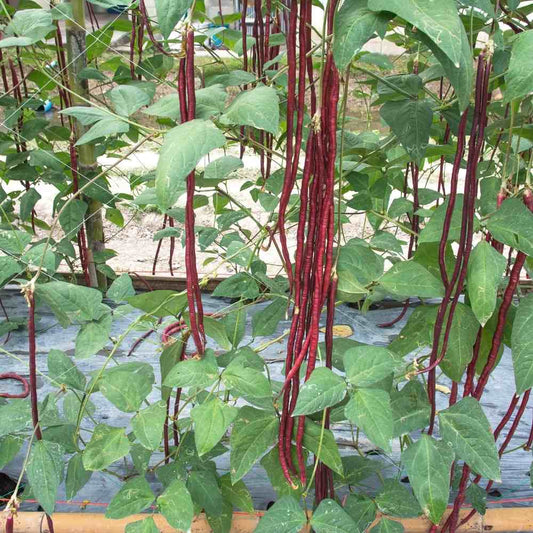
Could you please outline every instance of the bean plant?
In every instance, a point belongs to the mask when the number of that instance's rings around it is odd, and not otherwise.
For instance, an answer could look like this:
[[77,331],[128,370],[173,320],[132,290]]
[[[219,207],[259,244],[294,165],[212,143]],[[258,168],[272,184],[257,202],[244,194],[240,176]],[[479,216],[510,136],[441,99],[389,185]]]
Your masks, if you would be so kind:
[[[4,317],[0,331],[4,335],[2,380],[14,380],[0,403],[0,467],[18,457],[23,467],[6,511],[5,532],[13,531],[14,516],[25,499],[35,500],[45,512],[50,532],[60,484],[72,502],[96,472],[119,479],[121,484],[104,513],[112,520],[147,513],[126,526],[126,533],[158,532],[152,513],[160,513],[173,529],[187,531],[202,512],[215,532],[231,532],[233,510],[255,511],[247,473],[261,465],[278,497],[258,522],[256,532],[298,532],[307,526],[316,532],[401,532],[401,518],[424,516],[430,531],[454,532],[478,513],[485,514],[487,492],[502,479],[500,463],[526,410],[533,381],[533,300],[521,282],[533,268],[533,194],[531,187],[533,136],[533,5],[525,0],[242,0],[240,12],[211,14],[202,0],[156,0],[153,14],[142,0],[72,0],[43,7],[32,0],[21,0],[16,8],[1,0],[0,71],[3,85],[0,142],[0,285],[17,284],[27,303],[27,317]],[[129,217],[149,212],[162,217],[152,273],[161,272],[160,251],[168,248],[171,275],[178,245],[186,268],[185,290],[152,290],[149,278],[112,269],[103,224],[124,232]],[[380,327],[402,326],[388,346],[374,346],[340,335],[338,306],[352,305],[362,312],[395,301],[397,317]],[[45,368],[37,368],[42,309],[51,310],[60,327],[78,326],[73,355],[52,348]],[[495,399],[504,415],[493,429],[480,403],[498,377],[501,357],[512,357],[515,384],[513,397]],[[125,174],[130,193],[113,194],[110,183],[124,161],[148,145],[160,155],[155,172]],[[283,348],[282,377],[274,375],[261,354],[274,343]],[[20,329],[28,333],[28,353],[21,356],[11,350],[8,335]],[[134,356],[140,344],[155,340],[159,368]],[[381,39],[399,47],[395,58],[366,50],[367,41]],[[211,295],[220,303],[215,313],[203,309],[208,282],[229,271]],[[258,173],[232,186],[250,154],[258,162]],[[42,185],[55,189],[49,213],[39,212]],[[107,405],[127,414],[122,425],[101,418]],[[334,427],[341,424],[351,429],[351,440],[339,448]],[[27,363],[29,378],[7,371],[13,359]],[[195,217],[201,208],[211,209],[213,224],[198,225]],[[38,394],[37,375],[54,387],[44,398]],[[119,335],[111,328],[124,316],[135,317]],[[99,26],[96,7],[111,11],[109,22]],[[114,36],[125,34],[130,49],[116,50]],[[82,372],[84,358],[97,361],[97,371]],[[220,473],[220,457],[229,455],[229,473]],[[533,430],[516,453],[531,450]],[[133,288],[138,277],[145,285],[143,292]],[[52,104],[55,120],[42,112]]]

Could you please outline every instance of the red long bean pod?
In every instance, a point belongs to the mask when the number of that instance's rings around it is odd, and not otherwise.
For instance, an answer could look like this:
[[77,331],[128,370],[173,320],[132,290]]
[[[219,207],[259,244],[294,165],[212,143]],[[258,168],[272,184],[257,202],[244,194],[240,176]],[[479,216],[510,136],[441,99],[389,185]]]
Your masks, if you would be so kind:
[[22,384],[23,388],[22,392],[17,394],[4,392],[0,392],[0,397],[13,399],[18,398],[27,398],[30,392],[30,387],[28,382],[25,378],[14,372],[6,372],[0,374],[0,380],[13,380],[18,381]]

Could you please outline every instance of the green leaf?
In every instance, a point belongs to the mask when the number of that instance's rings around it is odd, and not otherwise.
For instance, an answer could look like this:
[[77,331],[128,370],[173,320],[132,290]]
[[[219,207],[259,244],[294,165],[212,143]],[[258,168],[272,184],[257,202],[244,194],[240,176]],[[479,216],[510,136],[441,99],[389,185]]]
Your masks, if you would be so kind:
[[[449,199],[446,199],[434,212],[424,228],[421,232],[419,238],[419,244],[436,242],[440,242],[442,236],[443,226]],[[457,195],[452,214],[448,236],[448,241],[459,241],[462,222],[463,195]]]
[[124,273],[113,281],[107,292],[107,297],[118,303],[126,301],[130,297],[135,295],[135,291],[133,285],[131,277],[126,273]]
[[324,367],[317,367],[311,374],[308,380],[301,386],[295,408],[291,416],[298,416],[311,414],[332,406],[343,400],[346,393],[346,385],[343,379],[329,369]]
[[205,388],[213,384],[218,377],[218,369],[215,362],[210,358],[205,358],[200,360],[196,359],[187,359],[176,364],[170,371],[164,380],[164,385],[171,387],[181,387],[179,388],[190,387]]
[[167,316],[176,316],[180,315],[187,305],[187,297],[186,293],[177,293],[171,290],[156,290],[133,296],[126,300],[130,305],[158,318],[163,318]]
[[196,119],[180,125],[172,129],[166,134],[161,150],[155,178],[157,198],[161,207],[165,209],[174,205],[180,195],[185,189],[186,177],[194,170],[200,159],[212,150],[225,145],[225,138],[221,131],[215,127],[213,123],[209,121]]
[[119,491],[112,499],[105,513],[106,518],[115,519],[125,518],[130,515],[142,512],[150,506],[154,500],[155,496],[152,491],[149,484],[143,476],[139,476],[129,480],[121,487]]
[[492,433],[489,422],[478,401],[471,397],[466,397],[447,409],[439,412],[440,430],[442,439],[453,447],[458,458],[466,462],[473,471],[489,479],[497,481],[501,479],[499,460],[495,442]]
[[129,129],[129,124],[122,120],[114,117],[110,117],[98,121],[86,132],[80,137],[76,143],[76,146],[80,146],[85,144],[92,143],[96,140],[104,137],[126,133]]
[[190,415],[195,425],[194,436],[198,455],[201,456],[210,451],[220,440],[224,435],[226,431],[237,415],[238,409],[223,402],[219,398],[215,398],[193,408]]
[[99,384],[99,389],[102,394],[121,411],[128,412],[134,412],[138,410],[143,402],[151,391],[155,380],[152,366],[147,363],[132,362],[128,363],[123,363],[116,367],[104,371]]
[[63,477],[64,464],[63,451],[60,445],[50,441],[40,440],[33,444],[29,457],[26,472],[33,494],[46,513],[50,516],[54,511],[58,489]]
[[379,281],[381,286],[388,292],[397,296],[417,296],[423,298],[427,298],[440,297],[444,296],[444,288],[442,282],[430,273],[425,267],[414,261],[402,261],[397,263],[381,277]]
[[404,533],[404,527],[400,522],[386,518],[382,518],[375,526],[370,529],[370,533]]
[[316,510],[314,511],[310,522],[313,529],[316,533],[352,533],[357,530],[355,523],[349,514],[336,502],[330,499],[323,499],[320,503]]
[[368,387],[384,379],[395,371],[398,362],[390,351],[385,348],[377,346],[357,346],[346,351],[344,358],[344,368],[346,372],[346,379],[353,385],[360,387]]
[[52,17],[51,12],[43,9],[19,9],[14,13],[13,17],[5,29],[5,36],[0,43],[0,48],[15,46],[26,47],[44,39],[46,35],[56,29],[52,22]]
[[[478,323],[470,307],[462,303],[458,303],[456,307],[451,326],[446,354],[440,366],[446,375],[455,381],[460,381],[463,374],[466,368],[472,359],[473,353],[472,349],[476,341],[478,329]],[[445,320],[449,317],[447,313]],[[442,337],[444,337],[443,331]]]
[[30,188],[20,197],[20,219],[24,221],[30,220],[29,219],[36,204],[41,198],[41,196],[36,189]]
[[430,417],[431,409],[424,386],[418,380],[411,380],[399,391],[394,390],[391,394],[391,405],[393,413],[393,418],[394,426],[393,437],[398,437],[416,430],[422,429],[428,425]]
[[83,125],[86,126],[91,125],[103,119],[107,119],[112,118],[111,113],[105,110],[98,108],[94,107],[82,106],[75,106],[60,111],[61,114],[74,117],[77,120]]
[[353,58],[362,48],[365,43],[376,33],[382,36],[385,33],[388,21],[390,17],[385,13],[378,13],[371,11],[367,8],[368,0],[354,0],[350,2],[344,2],[335,16],[333,50],[334,57],[337,68],[341,71],[345,70]]
[[0,256],[0,286],[2,286],[13,276],[21,272],[22,268],[16,260],[8,256]]
[[68,463],[66,481],[65,480],[66,488],[66,495],[68,500],[73,499],[76,495],[86,484],[92,476],[92,472],[84,469],[82,454],[77,453],[70,459]]
[[217,480],[216,476],[212,471],[192,471],[189,476],[187,483],[187,487],[194,503],[205,510],[206,514],[210,515],[214,517],[219,517],[223,511],[223,501],[221,492]]
[[0,468],[3,468],[14,459],[17,454],[21,448],[24,441],[23,437],[12,435],[7,435],[0,438]]
[[59,216],[59,222],[67,238],[72,239],[79,232],[83,225],[85,214],[87,210],[87,204],[80,200],[74,199],[69,202],[62,211]]
[[13,433],[29,429],[32,425],[31,411],[29,399],[14,399],[5,404],[0,404],[0,437]]
[[262,85],[258,85],[255,89],[240,92],[230,105],[226,111],[221,117],[221,121],[226,123],[252,127],[269,132],[275,135],[278,133],[279,125],[279,99],[275,89]]
[[162,433],[167,414],[165,402],[159,401],[140,411],[131,419],[131,425],[136,437],[143,446],[150,450],[156,450],[161,442]]
[[459,59],[459,67],[439,48],[439,44],[433,41],[423,33],[419,32],[416,35],[433,53],[442,66],[446,75],[456,92],[459,102],[459,111],[462,112],[469,106],[473,82],[474,74],[472,56],[468,39],[461,38],[461,53]]
[[259,288],[252,276],[245,272],[240,272],[224,280],[217,286],[213,292],[213,296],[220,297],[254,299],[260,294]]
[[509,68],[505,77],[506,81],[506,89],[504,93],[504,101],[509,102],[514,99],[521,99],[533,92],[533,58],[531,52],[533,45],[533,30],[529,29],[516,36],[513,43],[509,65]]
[[245,366],[241,360],[234,360],[226,369],[222,374],[222,380],[226,388],[231,391],[233,395],[242,397],[251,403],[263,407],[267,407],[272,405],[272,390],[271,383],[263,373],[257,369],[250,366]]
[[280,321],[284,319],[287,309],[287,302],[285,298],[277,297],[268,306],[255,313],[252,317],[252,329],[254,337],[261,336],[271,336],[276,330]]
[[468,40],[464,27],[459,17],[455,1],[449,0],[369,0],[369,8],[376,11],[382,10],[392,12],[404,19],[428,36],[449,58],[458,69],[461,64],[461,57],[464,51],[463,42]]
[[119,85],[111,90],[108,94],[111,101],[117,114],[128,117],[137,111],[142,107],[149,104],[151,99],[147,93],[141,89],[137,87],[129,85]]
[[250,513],[254,513],[254,506],[251,494],[245,484],[241,479],[235,483],[232,483],[231,478],[231,474],[227,473],[219,479],[219,481],[223,497],[225,501],[229,501],[233,506],[238,508],[242,511]]
[[344,510],[349,514],[356,524],[356,531],[366,531],[369,525],[374,522],[376,515],[376,508],[374,502],[368,497],[358,494],[350,493],[347,498],[344,505]]
[[229,178],[237,170],[243,167],[244,165],[241,159],[234,156],[225,156],[211,162],[205,167],[203,179],[220,181]]
[[178,22],[186,13],[192,4],[192,0],[156,0],[155,5],[158,23],[161,33],[165,39],[168,39],[171,33]]
[[111,329],[113,318],[110,313],[105,313],[100,319],[88,322],[81,327],[76,338],[75,351],[75,357],[82,359],[92,357],[103,348],[110,340]]
[[414,517],[420,515],[421,511],[419,504],[410,491],[398,481],[391,479],[385,479],[382,489],[376,497],[375,501],[378,508],[382,513],[396,517],[405,518]]
[[[344,484],[351,485],[357,485],[379,471],[383,468],[383,464],[379,461],[357,455],[352,455],[348,456],[343,456],[342,460],[344,471],[344,476],[341,478]],[[354,519],[356,518],[352,515]]]
[[484,515],[486,512],[486,506],[487,494],[486,490],[482,489],[478,484],[471,483],[466,491],[466,501],[472,505],[472,506],[479,514]]
[[62,326],[66,327],[71,323],[78,320],[92,320],[98,318],[102,310],[101,306],[102,294],[96,289],[71,284],[66,282],[58,281],[53,281],[43,284],[38,284],[35,291],[37,299],[45,302],[51,309]]
[[402,461],[405,465],[411,486],[416,497],[427,517],[435,524],[439,523],[448,505],[450,469],[454,459],[454,453],[444,441],[438,441],[427,435],[422,434],[418,441],[411,444],[402,454]]
[[254,463],[260,459],[274,443],[277,436],[279,423],[278,418],[270,412],[257,409],[246,406],[240,409],[239,414],[235,422],[230,438],[230,470],[232,482],[235,483],[239,480],[250,470]]
[[182,480],[175,478],[161,495],[157,499],[157,503],[159,510],[171,527],[186,531],[190,529],[194,514],[193,504],[190,493],[185,484]]
[[383,390],[362,388],[354,390],[349,401],[345,408],[346,417],[353,423],[360,428],[373,443],[387,452],[391,451],[390,443],[393,433],[393,418],[389,394]]
[[123,428],[116,428],[102,424],[98,424],[95,428],[91,438],[83,452],[83,466],[86,470],[91,471],[101,470],[128,454],[130,449],[130,443]]
[[383,119],[389,126],[409,155],[411,159],[418,162],[422,160],[428,145],[430,132],[432,123],[433,113],[430,103],[424,99],[420,100],[405,99],[396,101],[392,100],[388,101],[381,107],[380,114]]
[[125,533],[160,533],[160,531],[157,527],[153,518],[149,516],[148,518],[141,520],[133,522],[127,524],[125,528]]
[[532,333],[533,317],[533,293],[521,299],[513,324],[511,340],[512,340],[512,356],[516,387],[516,394],[521,394],[533,386],[533,337]]
[[468,265],[468,274],[467,279],[468,293],[472,309],[476,317],[483,327],[492,315],[496,307],[498,287],[506,268],[507,260],[486,241],[482,240],[476,246],[471,253],[470,259]]
[[219,116],[224,109],[226,100],[228,95],[223,85],[219,84],[215,84],[208,87],[203,88],[196,91],[196,111],[195,118],[208,120]]
[[520,199],[514,198],[503,200],[501,207],[487,220],[487,228],[496,240],[523,252],[529,256],[533,256],[533,214],[523,203]]
[[27,245],[31,242],[32,238],[31,234],[20,230],[0,230],[0,250],[1,250],[8,254],[14,254],[19,255],[23,253]]
[[282,531],[284,533],[299,533],[306,523],[306,515],[294,498],[290,496],[284,496],[275,502],[273,506],[266,511],[255,530],[255,533],[278,533]]
[[343,465],[335,438],[332,432],[327,429],[323,429],[321,425],[313,423],[310,419],[306,419],[305,424],[303,442],[303,446],[310,451],[327,466],[340,475],[343,475]]
[[143,110],[143,113],[152,116],[167,118],[177,121],[180,117],[179,96],[178,94],[168,94],[158,99],[154,104]]
[[58,385],[64,384],[80,391],[85,389],[86,380],[84,374],[79,370],[71,359],[62,351],[54,349],[49,351],[48,360],[48,369],[49,377],[53,379]]

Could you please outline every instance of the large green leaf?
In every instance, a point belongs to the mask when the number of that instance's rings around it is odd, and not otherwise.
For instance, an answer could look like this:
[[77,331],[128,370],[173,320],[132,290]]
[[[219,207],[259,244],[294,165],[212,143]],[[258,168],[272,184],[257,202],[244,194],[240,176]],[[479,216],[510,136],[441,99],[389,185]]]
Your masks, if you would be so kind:
[[377,346],[357,346],[346,351],[344,358],[344,365],[347,380],[353,385],[360,387],[366,387],[382,380],[394,372],[398,363],[393,354],[388,349]]
[[242,397],[253,404],[262,407],[267,407],[272,405],[272,389],[271,384],[263,372],[251,366],[244,365],[242,359],[236,359],[230,364],[222,374],[222,380],[227,389],[231,391],[233,395]]
[[430,103],[426,99],[418,100],[406,99],[404,100],[392,100],[385,102],[380,111],[381,116],[389,126],[409,155],[411,159],[418,162],[422,160],[428,145],[433,113]]
[[467,279],[468,293],[472,309],[481,325],[484,326],[492,315],[496,307],[497,295],[498,288],[507,264],[507,260],[486,241],[482,239],[472,251],[468,265],[468,274]]
[[119,85],[111,90],[109,93],[109,97],[114,107],[117,114],[127,117],[138,111],[142,107],[150,103],[150,96],[144,91],[137,87],[129,85]]
[[159,401],[140,411],[131,419],[131,425],[136,437],[143,446],[150,450],[156,450],[161,442],[163,427],[167,415],[165,402]]
[[198,455],[201,456],[210,451],[220,440],[237,415],[238,409],[223,402],[219,398],[215,398],[195,407],[191,411],[191,418],[195,424],[194,436]]
[[336,501],[329,499],[323,499],[320,503],[316,510],[314,511],[310,522],[313,529],[316,533],[352,533],[357,531],[356,525],[351,517]]
[[280,321],[284,319],[287,309],[287,302],[284,298],[278,297],[273,300],[267,307],[256,312],[252,317],[252,330],[254,336],[268,336],[273,334],[276,330]]
[[512,334],[512,356],[516,387],[516,394],[521,394],[533,386],[533,294],[530,294],[521,300],[513,323]]
[[[460,381],[465,370],[473,356],[473,347],[476,340],[478,329],[478,323],[475,316],[470,307],[462,303],[458,303],[455,309],[450,330],[446,354],[440,365],[446,375],[455,381]],[[444,335],[444,330],[441,337],[441,345]],[[448,313],[445,317],[445,323],[448,318]]]
[[220,477],[219,481],[222,493],[225,500],[230,502],[234,506],[245,512],[254,512],[254,506],[251,494],[242,479],[232,484],[231,478],[231,474],[228,473]]
[[64,465],[63,450],[61,446],[53,442],[44,440],[41,440],[34,443],[29,456],[26,472],[34,496],[47,514],[51,515],[54,511],[58,488],[62,480]]
[[124,518],[132,514],[140,513],[146,509],[151,505],[155,498],[149,484],[143,476],[139,476],[129,480],[121,487],[119,491],[112,499],[106,511],[105,515],[107,518],[116,519]]
[[176,316],[182,313],[187,305],[187,297],[186,293],[180,293],[170,290],[156,290],[129,297],[127,301],[130,305],[156,317],[161,318],[168,316]]
[[231,446],[230,469],[232,481],[234,483],[241,479],[250,469],[256,461],[260,459],[274,443],[278,432],[279,421],[277,417],[269,412],[256,409],[251,407],[245,406],[240,411],[233,428],[230,439]]
[[167,39],[180,19],[184,16],[192,4],[192,0],[156,0],[155,5],[158,23],[161,33],[165,39]]
[[[311,452],[327,466],[340,475],[343,475],[343,465],[338,447],[334,435],[331,430],[325,429],[319,424],[317,424],[306,418],[305,424],[303,442],[304,447]],[[294,426],[296,431],[297,424]]]
[[169,372],[164,380],[164,385],[171,387],[192,387],[205,388],[212,384],[218,377],[218,369],[215,361],[210,358],[205,358],[200,360],[196,359],[187,359],[176,364]]
[[241,92],[232,102],[226,111],[221,117],[221,120],[226,123],[252,127],[269,132],[276,135],[279,128],[279,99],[275,89],[264,85],[260,85],[251,90]]
[[128,412],[132,412],[137,411],[152,389],[153,384],[155,380],[152,366],[147,363],[132,362],[130,363],[123,363],[116,367],[111,369],[105,370],[99,383],[99,389],[102,394],[121,411]]
[[301,386],[295,408],[293,412],[293,416],[297,416],[311,414],[336,404],[342,400],[346,393],[346,385],[343,379],[329,369],[324,367],[319,367],[312,372],[309,379]]
[[522,98],[533,92],[533,55],[530,53],[533,48],[533,30],[530,29],[516,36],[512,47],[509,68],[505,78],[507,87],[504,94],[505,100],[508,102],[514,99]]
[[85,469],[83,465],[83,458],[81,454],[77,453],[71,457],[68,463],[67,472],[65,483],[66,493],[67,499],[70,500],[74,498],[81,488],[83,488],[92,476],[92,472]]
[[522,201],[516,198],[505,199],[500,207],[487,221],[487,228],[491,233],[495,239],[530,256],[533,256],[533,213],[524,205]]
[[114,280],[107,292],[107,297],[118,303],[126,301],[130,297],[135,295],[135,291],[133,285],[132,280],[129,274],[125,273]]
[[411,486],[417,499],[428,518],[435,524],[439,523],[446,509],[449,496],[449,483],[450,471],[454,458],[454,452],[442,441],[438,441],[427,435],[422,434],[418,441],[411,444],[402,454],[402,460],[405,465]]
[[458,458],[466,462],[473,471],[492,480],[499,481],[501,476],[499,458],[489,422],[478,401],[471,397],[466,397],[447,409],[439,412],[440,430],[443,440],[453,447]]
[[26,47],[44,39],[48,33],[57,29],[53,24],[51,12],[43,9],[17,9],[8,25],[5,29],[5,36],[0,42],[0,48],[15,46]]
[[442,282],[428,271],[425,267],[414,261],[410,260],[397,263],[381,277],[379,281],[381,286],[388,292],[397,296],[417,296],[423,298],[427,298],[440,297],[444,296],[444,288]]
[[273,506],[264,514],[255,530],[255,533],[279,533],[281,530],[284,533],[299,533],[302,529],[306,522],[306,516],[296,500],[290,496],[284,496],[275,502]]
[[402,485],[400,481],[393,479],[386,479],[383,484],[383,487],[376,497],[375,501],[379,510],[384,514],[396,517],[403,518],[415,517],[421,514],[420,506],[415,498],[408,488]]
[[149,518],[128,523],[125,528],[125,533],[161,533],[156,524],[154,520],[151,516]]
[[96,289],[81,286],[61,281],[53,281],[48,283],[36,285],[36,295],[39,300],[47,303],[54,313],[60,324],[64,327],[68,326],[71,322],[78,320],[91,320],[99,318],[102,308],[101,306],[102,296],[101,292]]
[[94,320],[82,325],[76,337],[75,350],[75,356],[81,359],[91,357],[98,353],[111,340],[109,339],[113,318],[111,313],[107,312],[97,320]]
[[212,471],[192,471],[189,476],[187,483],[187,487],[191,495],[193,501],[196,506],[203,508],[208,516],[219,517],[223,514],[224,510],[222,495],[217,479],[216,474]]
[[377,524],[370,529],[370,533],[404,533],[404,528],[401,522],[389,519],[383,517]]
[[8,463],[12,461],[20,450],[24,441],[23,437],[14,435],[8,435],[0,438],[0,468],[4,468]]
[[429,37],[449,58],[458,69],[461,65],[461,57],[464,52],[463,41],[469,42],[463,25],[459,17],[455,0],[369,0],[369,8],[378,11],[382,10],[392,12],[396,14],[413,25]]
[[29,399],[14,399],[8,403],[0,404],[0,437],[13,433],[23,431],[30,428],[32,424],[31,409]]
[[220,181],[232,176],[234,172],[244,166],[242,159],[228,155],[215,160],[210,163],[205,167],[204,174],[204,179],[211,180]]
[[162,208],[166,209],[173,206],[181,193],[185,190],[186,178],[194,169],[202,157],[206,155],[212,150],[225,145],[225,137],[221,132],[211,121],[196,119],[173,128],[166,134],[164,142],[160,152],[160,156],[156,171],[156,190],[158,201]]
[[85,214],[87,210],[87,204],[80,200],[74,199],[69,202],[62,211],[59,216],[59,221],[62,228],[68,238],[73,238],[80,230],[83,224]]
[[399,391],[394,390],[391,394],[391,405],[393,413],[394,429],[393,436],[396,437],[404,434],[408,434],[415,430],[422,429],[428,425],[430,417],[431,409],[425,389],[421,382],[415,380],[411,380]]
[[373,443],[387,452],[391,452],[391,447],[390,443],[393,433],[393,418],[389,394],[383,390],[375,389],[362,388],[354,390],[350,399],[345,408],[346,417],[354,424],[360,428]]
[[48,367],[49,377],[53,379],[58,385],[64,384],[78,390],[83,391],[85,388],[86,380],[84,374],[79,370],[77,368],[73,361],[63,352],[59,350],[53,349],[49,351],[48,360]]
[[102,424],[98,424],[95,428],[90,441],[88,443],[83,453],[83,465],[86,470],[90,471],[101,470],[128,454],[130,447],[130,443],[123,428],[116,428]]
[[189,530],[194,516],[194,508],[190,493],[183,481],[177,478],[173,480],[163,493],[158,497],[157,501],[158,509],[172,527],[185,531]]
[[126,133],[129,129],[129,124],[123,120],[114,117],[110,117],[101,120],[96,123],[86,132],[80,137],[76,143],[76,146],[80,146],[85,144],[92,143],[96,140],[104,137]]
[[355,54],[359,52],[365,43],[376,33],[383,36],[386,30],[389,17],[384,13],[378,13],[368,10],[368,0],[353,0],[350,2],[344,2],[335,16],[333,50],[334,58],[338,69],[342,71],[348,66]]

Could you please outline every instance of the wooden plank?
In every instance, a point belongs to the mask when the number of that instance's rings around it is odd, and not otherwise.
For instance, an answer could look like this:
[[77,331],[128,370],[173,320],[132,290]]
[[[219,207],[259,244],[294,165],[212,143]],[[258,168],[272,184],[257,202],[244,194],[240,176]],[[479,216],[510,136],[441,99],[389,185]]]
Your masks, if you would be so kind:
[[[116,520],[106,519],[103,513],[88,513],[56,513],[53,517],[55,533],[122,533],[127,524],[152,516],[162,533],[177,533],[176,529],[170,527],[163,517],[157,514],[149,515],[145,514],[133,515],[125,519]],[[483,517],[476,515],[466,524],[457,529],[458,532],[490,532],[494,533],[510,531],[517,532],[533,532],[533,507],[523,508],[489,509]],[[18,533],[48,533],[44,514],[36,512],[20,512],[15,518],[14,530]],[[241,513],[234,513],[231,533],[252,533],[255,529],[263,512],[257,512],[253,514]],[[403,524],[406,531],[410,533],[426,533],[431,525],[427,519],[422,518],[397,520]],[[191,533],[207,533],[211,531],[205,516],[201,515],[194,522],[191,529]],[[0,518],[0,530],[4,530],[6,517],[4,512]],[[466,516],[470,510],[466,509],[461,511],[460,518]],[[308,533],[310,528],[306,527],[301,533]]]

